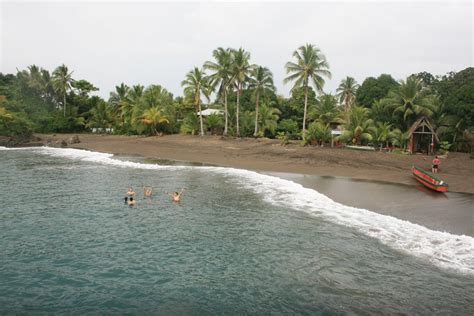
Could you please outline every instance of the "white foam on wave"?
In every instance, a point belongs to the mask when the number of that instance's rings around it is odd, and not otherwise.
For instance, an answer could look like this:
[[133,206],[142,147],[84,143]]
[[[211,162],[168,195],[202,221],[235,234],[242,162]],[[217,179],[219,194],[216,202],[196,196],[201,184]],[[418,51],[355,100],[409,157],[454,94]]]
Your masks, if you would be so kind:
[[315,190],[304,187],[300,184],[273,176],[265,175],[255,172],[241,169],[218,167],[184,166],[149,164],[113,159],[111,154],[74,149],[67,149],[42,147],[33,149],[38,153],[127,168],[166,170],[191,169],[195,170],[210,171],[232,177],[237,184],[261,194],[268,203],[306,212],[315,216],[320,216],[337,224],[343,225],[354,228],[366,235],[376,238],[388,246],[426,260],[440,267],[457,270],[474,275],[474,237],[455,235],[445,232],[435,231],[413,223],[366,210],[347,206],[336,202]]
[[8,147],[0,146],[0,151],[13,151],[26,150],[30,150],[36,148],[42,148],[40,147]]
[[153,170],[157,170],[174,169],[172,170],[187,168],[184,166],[166,166],[155,164],[147,164],[128,161],[116,159],[112,159],[113,154],[96,152],[78,149],[66,148],[40,147],[35,148],[35,152],[42,154],[46,154],[52,156],[67,158],[71,159],[108,165],[125,168],[132,168]]

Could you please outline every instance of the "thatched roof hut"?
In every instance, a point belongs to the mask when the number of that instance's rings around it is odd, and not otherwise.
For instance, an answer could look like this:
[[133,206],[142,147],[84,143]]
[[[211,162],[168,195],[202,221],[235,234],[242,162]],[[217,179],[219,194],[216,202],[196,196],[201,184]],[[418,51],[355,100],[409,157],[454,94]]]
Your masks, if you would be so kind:
[[435,150],[434,151],[435,145],[440,141],[429,119],[425,115],[416,121],[407,131],[408,145],[408,149],[410,153],[422,152],[429,154],[434,154]]

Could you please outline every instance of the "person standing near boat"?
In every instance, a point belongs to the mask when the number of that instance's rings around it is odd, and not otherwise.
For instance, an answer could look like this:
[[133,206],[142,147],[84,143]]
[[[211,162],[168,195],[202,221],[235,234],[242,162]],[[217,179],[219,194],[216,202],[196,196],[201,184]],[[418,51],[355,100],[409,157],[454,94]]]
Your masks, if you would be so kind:
[[435,156],[435,157],[432,162],[432,173],[434,174],[438,172],[438,169],[440,164],[440,160],[438,156]]

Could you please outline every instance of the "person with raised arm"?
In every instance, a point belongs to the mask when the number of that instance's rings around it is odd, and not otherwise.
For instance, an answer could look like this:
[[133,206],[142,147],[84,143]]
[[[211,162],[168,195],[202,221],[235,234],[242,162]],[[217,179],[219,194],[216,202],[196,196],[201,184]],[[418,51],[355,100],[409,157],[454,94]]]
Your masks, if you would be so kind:
[[180,192],[176,192],[170,193],[166,192],[166,194],[167,194],[171,197],[173,202],[180,202],[180,199],[182,194],[184,190],[184,188],[182,188]]

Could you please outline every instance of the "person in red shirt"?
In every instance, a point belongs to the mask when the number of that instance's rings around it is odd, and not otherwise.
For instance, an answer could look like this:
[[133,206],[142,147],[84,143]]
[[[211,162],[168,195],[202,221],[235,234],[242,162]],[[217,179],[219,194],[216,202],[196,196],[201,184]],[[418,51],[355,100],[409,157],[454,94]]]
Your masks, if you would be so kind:
[[439,166],[440,164],[440,160],[438,156],[435,156],[435,157],[432,162],[432,173],[437,173],[438,171]]

